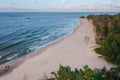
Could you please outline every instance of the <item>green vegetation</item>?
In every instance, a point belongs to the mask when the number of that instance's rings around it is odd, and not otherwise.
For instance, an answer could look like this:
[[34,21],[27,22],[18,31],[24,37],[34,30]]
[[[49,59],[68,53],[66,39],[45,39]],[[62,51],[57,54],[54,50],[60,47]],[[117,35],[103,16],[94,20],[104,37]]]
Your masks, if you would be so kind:
[[120,72],[120,69],[118,68],[111,68],[108,72],[105,67],[101,69],[95,69],[93,70],[86,65],[82,68],[84,69],[78,69],[74,68],[76,69],[72,70],[71,69],[69,66],[63,67],[65,66],[60,65],[59,70],[57,72],[53,72],[50,74],[53,74],[53,77],[46,79],[49,80],[120,80],[120,74],[119,76]]
[[120,14],[112,15],[104,14],[106,15],[91,15],[87,16],[88,20],[92,20],[94,26],[96,30],[96,43],[100,46],[94,50],[96,51],[96,52],[103,55],[103,57],[104,55],[106,60],[116,64],[120,65]]

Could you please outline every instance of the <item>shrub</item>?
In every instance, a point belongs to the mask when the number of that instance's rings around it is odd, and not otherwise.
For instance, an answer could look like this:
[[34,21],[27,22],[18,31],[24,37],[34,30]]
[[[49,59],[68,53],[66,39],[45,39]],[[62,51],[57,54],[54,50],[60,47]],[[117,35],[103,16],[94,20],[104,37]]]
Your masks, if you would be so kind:
[[84,69],[79,69],[75,68],[74,70],[70,70],[72,69],[68,66],[64,66],[60,65],[59,70],[56,72],[52,72],[52,75],[55,76],[47,79],[48,80],[120,80],[119,73],[120,73],[120,69],[118,68],[111,68],[108,72],[105,67],[101,69],[95,69],[93,70],[86,65],[82,68]]

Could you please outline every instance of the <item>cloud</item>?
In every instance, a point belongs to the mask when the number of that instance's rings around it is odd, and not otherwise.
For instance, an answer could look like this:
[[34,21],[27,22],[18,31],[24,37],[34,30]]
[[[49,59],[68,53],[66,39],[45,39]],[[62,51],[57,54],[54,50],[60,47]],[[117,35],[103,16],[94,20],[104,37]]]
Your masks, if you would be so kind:
[[66,4],[69,3],[69,0],[62,0],[61,2],[62,4]]
[[[61,2],[61,4],[59,5],[58,5],[51,3],[46,4],[48,5],[41,4],[39,0],[35,0],[35,2],[31,4],[27,5],[29,4],[23,4],[22,6],[20,5],[15,4],[17,3],[12,3],[8,5],[6,5],[0,6],[0,12],[3,11],[36,11],[47,12],[47,11],[51,12],[55,11],[53,12],[87,12],[85,11],[90,12],[119,12],[120,10],[120,4],[118,3],[115,4],[111,2],[104,2],[106,3],[98,2],[93,4],[95,5],[91,4],[72,5],[67,4],[71,1],[69,0],[60,0]],[[61,5],[62,3],[64,5]]]

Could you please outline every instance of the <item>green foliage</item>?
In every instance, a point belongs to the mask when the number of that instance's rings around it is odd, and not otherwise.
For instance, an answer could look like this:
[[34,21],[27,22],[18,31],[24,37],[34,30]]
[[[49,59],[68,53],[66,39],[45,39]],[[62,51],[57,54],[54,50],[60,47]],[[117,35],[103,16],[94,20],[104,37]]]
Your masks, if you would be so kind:
[[108,72],[105,67],[101,69],[95,69],[93,70],[86,65],[82,68],[84,69],[78,69],[74,68],[76,69],[72,70],[71,69],[69,66],[63,67],[65,66],[60,65],[59,70],[56,72],[52,72],[52,73],[54,77],[49,78],[46,80],[120,80],[119,74],[120,72],[119,68],[111,68]]
[[92,20],[93,22],[93,24],[96,30],[96,37],[97,35],[96,43],[101,47],[96,48],[95,51],[100,54],[101,54],[106,57],[107,60],[112,62],[116,64],[120,64],[120,14],[112,15],[104,14],[106,15],[91,15],[87,17],[87,18]]

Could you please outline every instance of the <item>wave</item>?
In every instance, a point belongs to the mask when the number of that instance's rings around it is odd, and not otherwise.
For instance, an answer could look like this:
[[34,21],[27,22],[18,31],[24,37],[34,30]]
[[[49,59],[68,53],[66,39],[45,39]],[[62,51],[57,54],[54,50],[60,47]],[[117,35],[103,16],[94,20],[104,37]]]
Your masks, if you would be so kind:
[[40,39],[43,40],[44,40],[49,38],[55,34],[49,34],[51,35],[44,36]]
[[13,46],[15,46],[24,42],[25,41],[21,41],[19,42],[15,42],[17,43],[10,44],[4,47],[1,47],[0,50],[1,51],[9,48]]
[[16,53],[12,53],[2,56],[2,58],[6,58],[7,61],[8,59],[8,61],[18,57],[19,56],[23,55],[24,54],[29,52],[30,51],[27,47],[26,49],[19,51],[21,52]]
[[8,61],[18,56],[20,53],[19,54],[15,54],[10,56],[5,59],[8,60]]

